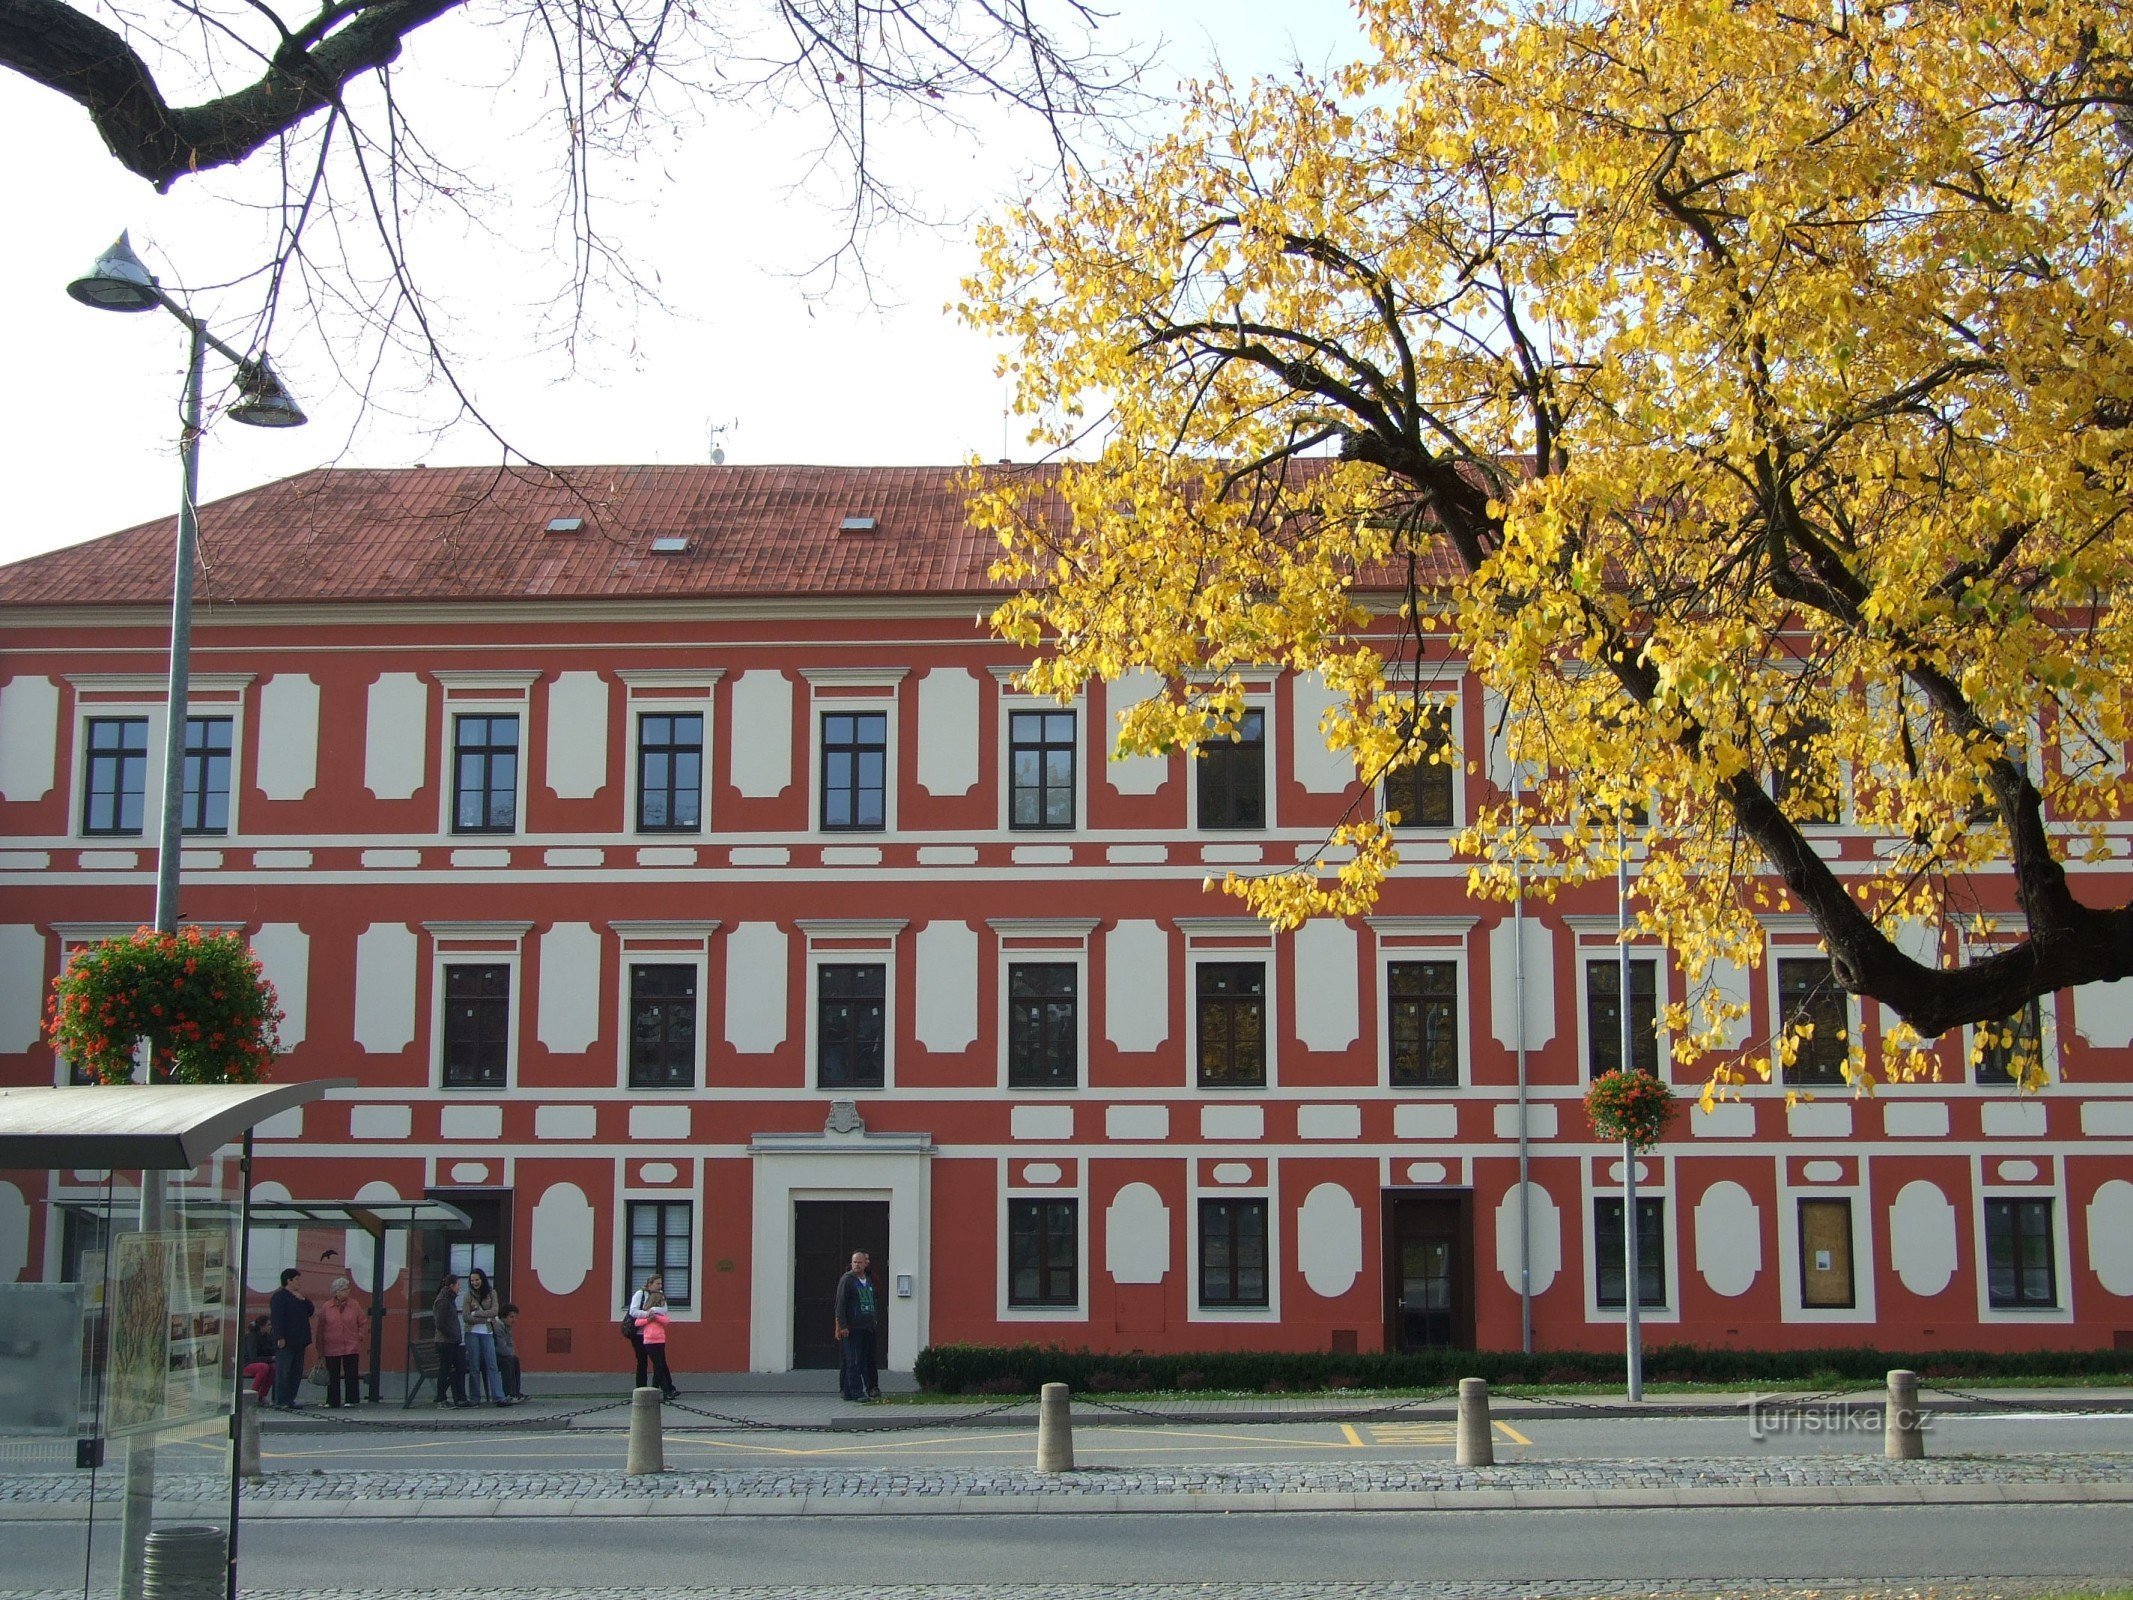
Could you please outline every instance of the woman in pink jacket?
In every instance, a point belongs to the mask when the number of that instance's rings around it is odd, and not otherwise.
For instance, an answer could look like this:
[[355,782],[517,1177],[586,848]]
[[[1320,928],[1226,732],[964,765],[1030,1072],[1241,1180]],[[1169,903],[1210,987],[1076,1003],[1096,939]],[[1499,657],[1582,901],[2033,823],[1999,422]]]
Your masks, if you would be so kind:
[[314,1339],[327,1371],[326,1407],[334,1408],[359,1404],[359,1355],[368,1333],[368,1317],[364,1309],[350,1298],[350,1281],[344,1277],[336,1279],[331,1286],[331,1299],[314,1315]]

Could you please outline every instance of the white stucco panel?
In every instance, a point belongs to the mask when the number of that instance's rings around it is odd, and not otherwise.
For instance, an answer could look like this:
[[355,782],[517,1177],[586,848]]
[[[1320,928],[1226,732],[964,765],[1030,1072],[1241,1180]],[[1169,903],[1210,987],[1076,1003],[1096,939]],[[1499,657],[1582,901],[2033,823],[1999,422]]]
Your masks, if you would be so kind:
[[2045,1104],[2032,1097],[2017,1100],[1995,1099],[1985,1101],[1981,1108],[1981,1128],[1986,1137],[2042,1138],[2046,1131],[2047,1121]]
[[320,694],[318,686],[307,674],[276,674],[266,680],[259,691],[259,737],[256,770],[257,787],[270,800],[296,800],[308,795],[316,783]]
[[1297,1249],[1307,1287],[1322,1298],[1336,1298],[1348,1292],[1354,1285],[1363,1265],[1363,1231],[1361,1210],[1346,1189],[1330,1181],[1313,1187],[1298,1211]]
[[[250,1238],[246,1277],[247,1287],[256,1294],[269,1294],[279,1287],[279,1272],[294,1265],[299,1242],[297,1229],[290,1227],[256,1227]],[[294,1197],[286,1186],[273,1180],[255,1182],[253,1193],[254,1201],[287,1201]]]
[[278,1030],[281,1051],[293,1050],[305,1040],[307,1030],[310,941],[303,929],[295,923],[271,923],[263,925],[249,942],[260,963],[264,976],[274,987],[283,1016]]
[[1720,1296],[1737,1297],[1751,1288],[1762,1268],[1762,1241],[1758,1206],[1746,1188],[1728,1180],[1710,1185],[1699,1201],[1695,1212],[1694,1231],[1697,1268],[1710,1288]]
[[418,943],[414,931],[401,923],[378,923],[369,925],[356,940],[355,1005],[355,1039],[367,1053],[395,1053],[405,1049],[414,1039]]
[[1292,726],[1293,758],[1296,780],[1309,793],[1340,794],[1356,781],[1357,773],[1351,753],[1329,749],[1322,727],[1322,718],[1335,706],[1345,704],[1345,697],[1330,689],[1322,675],[1314,671],[1295,675],[1292,679]]
[[1359,982],[1358,939],[1353,926],[1327,918],[1314,918],[1304,923],[1295,933],[1293,971],[1298,1035],[1307,1050],[1330,1051],[1346,1050],[1359,1037]]
[[1170,1267],[1170,1215],[1158,1190],[1144,1183],[1131,1183],[1119,1190],[1107,1209],[1105,1221],[1105,1266],[1114,1282],[1125,1284],[1153,1284],[1162,1282]]
[[0,1181],[0,1283],[11,1283],[22,1277],[28,1263],[31,1212],[29,1204],[22,1191],[12,1183]]
[[2086,1208],[2089,1262],[2103,1289],[2114,1295],[2133,1298],[2133,1184],[2116,1178],[2100,1185]]
[[56,771],[60,693],[56,684],[45,676],[20,676],[0,686],[0,799],[17,802],[39,800],[51,791]]
[[753,798],[769,798],[782,793],[792,782],[793,687],[791,681],[776,669],[756,669],[738,675],[732,687],[731,782],[740,794]]
[[957,921],[928,922],[915,937],[917,968],[915,1035],[926,1050],[940,1054],[966,1051],[978,1038],[978,936],[968,923]]
[[1513,1184],[1499,1203],[1496,1215],[1496,1254],[1498,1271],[1515,1294],[1520,1288],[1520,1193],[1524,1191],[1527,1209],[1527,1231],[1530,1254],[1530,1290],[1535,1296],[1547,1291],[1562,1267],[1560,1211],[1549,1192],[1536,1183],[1522,1185]]
[[540,936],[536,1033],[541,1043],[553,1052],[568,1054],[584,1053],[599,1037],[600,988],[602,972],[602,940],[589,923],[565,922],[553,925]]
[[[1750,1004],[1751,976],[1747,969],[1730,960],[1718,959],[1711,963],[1704,980],[1717,999],[1729,1008],[1745,1008]],[[1745,1009],[1731,1017],[1722,1028],[1722,1048],[1737,1048],[1746,1041],[1752,1017]]]
[[920,785],[933,795],[963,795],[977,783],[979,747],[979,682],[964,668],[935,667],[920,678],[917,689],[919,726],[918,775]]
[[0,1052],[11,1053],[32,1049],[41,1037],[45,982],[46,937],[33,925],[0,925]]
[[364,766],[365,787],[378,799],[409,799],[422,788],[426,770],[428,685],[413,673],[384,673],[370,684],[367,691]]
[[[1524,939],[1525,1046],[1530,1050],[1542,1049],[1555,1038],[1554,932],[1531,916],[1522,919]],[[1490,929],[1489,940],[1491,971],[1491,1018],[1493,1035],[1504,1048],[1515,1050],[1519,1045],[1517,983],[1520,924],[1507,917]]]
[[560,799],[591,798],[607,785],[609,686],[597,671],[578,671],[562,673],[548,688],[545,758],[545,784]]
[[2083,1135],[2094,1138],[2120,1138],[2133,1137],[2133,1101],[2121,1100],[2104,1101],[2092,1099],[2081,1107],[2081,1124]]
[[787,1032],[787,935],[775,923],[738,923],[728,938],[726,949],[725,1032],[728,1043],[742,1054],[767,1054],[781,1047]]
[[546,1292],[559,1296],[574,1293],[591,1273],[594,1258],[595,1210],[582,1188],[568,1182],[551,1185],[537,1201],[531,1214],[530,1264]]
[[2121,981],[2084,984],[2074,990],[2075,1031],[2089,1044],[2101,1048],[2122,1048],[2133,1044],[2133,983]]
[[1948,1287],[1958,1263],[1957,1212],[1935,1183],[1914,1179],[1900,1190],[1890,1210],[1891,1263],[1906,1290],[1923,1297],[1936,1296]]
[[1716,1139],[1743,1139],[1753,1137],[1755,1130],[1755,1114],[1753,1105],[1745,1101],[1716,1102],[1707,1114],[1696,1101],[1689,1101],[1689,1123],[1693,1137]]
[[[347,1265],[347,1274],[356,1288],[367,1296],[372,1286],[373,1241],[368,1233],[358,1227],[345,1230],[343,1258]],[[385,1258],[385,1287],[389,1290],[397,1280],[405,1265],[407,1234],[395,1229],[388,1234]],[[370,1181],[361,1186],[353,1197],[358,1204],[396,1201],[401,1198],[392,1184],[384,1181]]]
[[1947,1138],[1951,1127],[1949,1106],[1944,1102],[1886,1100],[1882,1108],[1884,1136],[1892,1138]]
[[1161,692],[1164,682],[1158,674],[1137,667],[1105,685],[1106,722],[1101,732],[1107,780],[1116,793],[1148,796],[1159,791],[1169,777],[1170,763],[1168,756],[1132,756],[1121,760],[1108,758],[1115,748],[1120,714]]
[[1144,1053],[1158,1049],[1169,1037],[1169,937],[1155,921],[1120,921],[1104,935],[1106,1004],[1105,1033],[1112,1045],[1123,1052]]

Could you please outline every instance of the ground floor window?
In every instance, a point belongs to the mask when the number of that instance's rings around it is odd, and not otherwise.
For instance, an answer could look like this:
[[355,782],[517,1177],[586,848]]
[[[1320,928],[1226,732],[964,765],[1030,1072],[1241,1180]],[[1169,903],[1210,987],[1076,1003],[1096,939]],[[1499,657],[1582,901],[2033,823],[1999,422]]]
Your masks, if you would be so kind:
[[1051,1199],[1017,1198],[1008,1201],[1009,1253],[1009,1305],[1018,1307],[1073,1306],[1078,1305],[1078,1199]]
[[1199,1201],[1199,1303],[1204,1308],[1263,1307],[1269,1304],[1267,1258],[1267,1201],[1263,1198],[1209,1198]]
[[1988,1300],[1993,1308],[2039,1309],[2056,1307],[2053,1199],[2033,1198],[1987,1200],[1984,1204]]
[[[1596,1301],[1602,1309],[1624,1309],[1625,1257],[1624,1202],[1621,1196],[1601,1196],[1593,1201]],[[1639,1307],[1662,1308],[1667,1303],[1664,1243],[1664,1198],[1640,1197],[1637,1202],[1639,1262]]]
[[628,1201],[627,1212],[629,1263],[626,1289],[633,1294],[654,1271],[664,1275],[664,1289],[670,1307],[684,1308],[694,1304],[691,1241],[694,1205],[690,1201]]

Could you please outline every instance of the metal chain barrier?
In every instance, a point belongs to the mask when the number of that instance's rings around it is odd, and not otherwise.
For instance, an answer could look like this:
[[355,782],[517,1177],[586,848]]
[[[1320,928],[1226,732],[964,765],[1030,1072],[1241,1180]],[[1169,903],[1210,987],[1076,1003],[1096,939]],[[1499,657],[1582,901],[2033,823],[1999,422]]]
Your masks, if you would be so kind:
[[2013,1409],[2054,1413],[2094,1413],[2106,1415],[2124,1415],[2133,1409],[2126,1401],[2098,1398],[2092,1401],[2068,1399],[2012,1398],[2006,1395],[1962,1390],[1947,1385],[1920,1380],[1920,1395],[1929,1393],[1988,1408]]
[[[1456,1398],[1457,1388],[1430,1392],[1401,1401],[1380,1403],[1358,1408],[1269,1413],[1251,1418],[1253,1425],[1283,1423],[1328,1424],[1382,1419]],[[1076,1393],[1072,1398],[1076,1409],[1087,1407],[1170,1425],[1189,1424],[1205,1420],[1204,1413],[1176,1412],[1099,1398],[1091,1394]]]
[[948,1417],[917,1417],[907,1421],[869,1421],[863,1430],[840,1429],[834,1422],[784,1422],[730,1415],[680,1401],[666,1401],[666,1409],[703,1417],[739,1431],[777,1432],[781,1433],[886,1432],[919,1431],[969,1425],[1015,1410],[1034,1407],[1037,1402],[1032,1396],[1008,1401],[974,1412],[960,1412]]
[[[442,1426],[458,1431],[487,1431],[498,1428],[540,1428],[561,1425],[579,1417],[628,1406],[628,1397],[615,1400],[601,1400],[560,1412],[483,1418],[480,1422],[445,1423],[440,1416],[418,1418],[418,1411],[438,1412],[446,1409],[432,1402],[416,1407],[403,1407],[397,1412],[382,1416],[348,1415],[354,1408],[302,1407],[305,1414],[323,1418],[333,1425],[356,1430],[395,1431]],[[485,1403],[478,1407],[470,1404],[455,1409],[464,1411],[510,1409]]]

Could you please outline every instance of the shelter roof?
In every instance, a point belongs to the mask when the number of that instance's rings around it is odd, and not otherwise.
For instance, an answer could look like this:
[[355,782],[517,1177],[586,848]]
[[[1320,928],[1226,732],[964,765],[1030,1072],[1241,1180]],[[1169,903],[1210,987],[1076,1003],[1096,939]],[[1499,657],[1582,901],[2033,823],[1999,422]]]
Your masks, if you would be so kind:
[[351,1079],[257,1085],[141,1085],[0,1087],[0,1167],[191,1170],[259,1123],[283,1111],[324,1098],[329,1089],[354,1086]]

